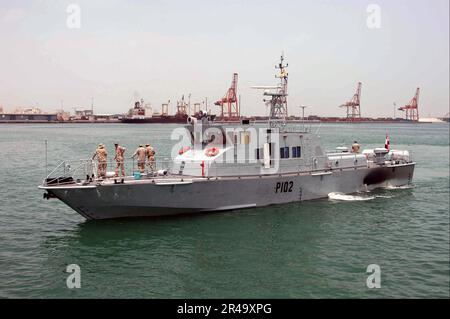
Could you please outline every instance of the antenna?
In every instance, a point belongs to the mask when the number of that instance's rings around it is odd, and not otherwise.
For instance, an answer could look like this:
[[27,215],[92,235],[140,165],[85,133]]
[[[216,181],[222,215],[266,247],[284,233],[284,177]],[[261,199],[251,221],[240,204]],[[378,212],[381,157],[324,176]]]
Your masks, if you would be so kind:
[[288,94],[287,90],[288,78],[288,73],[286,69],[289,66],[284,64],[284,55],[282,54],[280,58],[280,63],[274,67],[280,71],[275,77],[280,79],[279,85],[275,86],[257,86],[252,88],[259,89],[263,89],[264,91],[263,95],[271,98],[267,100],[263,99],[267,106],[270,106],[269,124],[271,128],[272,127],[284,128],[286,124],[286,118],[288,115],[287,98]]

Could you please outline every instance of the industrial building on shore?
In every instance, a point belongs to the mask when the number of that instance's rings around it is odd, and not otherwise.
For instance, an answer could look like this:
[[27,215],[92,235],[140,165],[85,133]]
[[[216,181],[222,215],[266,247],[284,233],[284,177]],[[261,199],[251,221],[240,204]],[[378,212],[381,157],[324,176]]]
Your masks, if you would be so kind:
[[58,122],[58,113],[48,113],[42,112],[39,108],[35,107],[34,108],[16,109],[12,112],[4,112],[3,107],[0,107],[0,123],[23,123],[32,122],[36,123],[43,122]]
[[75,114],[73,115],[66,111],[62,110],[58,110],[52,113],[43,112],[42,110],[36,107],[32,108],[17,108],[11,112],[5,111],[3,107],[0,107],[0,123],[62,123],[60,122],[69,123],[118,123],[121,116],[121,114],[94,114],[92,110],[75,110]]

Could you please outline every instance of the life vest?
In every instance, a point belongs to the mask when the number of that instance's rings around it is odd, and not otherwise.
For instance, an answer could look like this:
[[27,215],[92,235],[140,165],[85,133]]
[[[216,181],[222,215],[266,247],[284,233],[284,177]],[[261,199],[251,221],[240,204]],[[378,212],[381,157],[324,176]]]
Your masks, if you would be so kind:
[[209,157],[211,157],[215,156],[219,153],[219,149],[215,147],[211,147],[213,148],[209,148],[205,150],[205,155]]

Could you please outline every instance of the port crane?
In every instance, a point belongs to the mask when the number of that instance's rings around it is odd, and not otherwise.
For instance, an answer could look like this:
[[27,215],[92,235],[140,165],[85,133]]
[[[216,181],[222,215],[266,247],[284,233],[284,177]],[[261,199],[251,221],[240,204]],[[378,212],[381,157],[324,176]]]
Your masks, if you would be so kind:
[[419,100],[420,88],[418,87],[414,96],[410,102],[406,105],[402,107],[398,108],[398,110],[403,111],[404,111],[406,116],[406,120],[418,122],[416,121],[419,121],[418,106]]
[[237,95],[237,88],[238,74],[234,72],[231,85],[222,99],[215,102],[214,104],[221,107],[221,120],[234,120],[240,118],[240,113],[238,100]]
[[177,101],[177,110],[176,115],[179,116],[185,116],[187,113],[187,103],[185,101],[184,95],[182,95],[182,97],[181,101]]
[[353,96],[351,100],[339,106],[342,107],[346,107],[347,121],[355,121],[360,119],[361,118],[360,107],[360,103],[361,89],[362,83],[358,81],[358,84],[356,92]]

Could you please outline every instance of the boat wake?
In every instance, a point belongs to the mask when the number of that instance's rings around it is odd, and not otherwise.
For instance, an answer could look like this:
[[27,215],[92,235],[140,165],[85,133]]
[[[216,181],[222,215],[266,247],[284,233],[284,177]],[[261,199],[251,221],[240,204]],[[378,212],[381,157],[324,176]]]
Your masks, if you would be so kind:
[[414,185],[410,184],[408,185],[396,186],[390,185],[383,187],[384,189],[389,190],[407,189],[411,189],[414,188]]
[[342,193],[334,192],[333,192],[328,194],[328,198],[332,200],[343,201],[364,201],[371,200],[377,198],[374,196],[363,196],[351,195],[347,195]]

